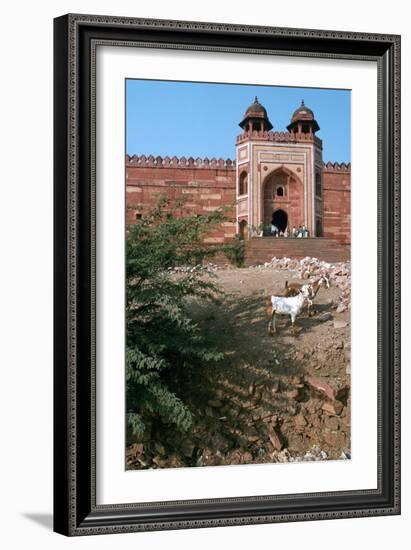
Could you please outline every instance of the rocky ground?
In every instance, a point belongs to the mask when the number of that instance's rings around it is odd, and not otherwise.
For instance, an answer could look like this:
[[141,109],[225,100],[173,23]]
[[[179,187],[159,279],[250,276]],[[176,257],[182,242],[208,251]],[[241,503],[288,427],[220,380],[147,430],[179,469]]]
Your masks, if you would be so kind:
[[[126,460],[129,469],[283,462],[306,460],[350,459],[350,264],[326,264],[310,258],[301,261],[284,258],[257,267],[247,268],[219,268],[212,265],[206,266],[225,293],[218,304],[190,304],[191,312],[202,326],[213,335],[216,345],[226,353],[224,364],[203,369],[189,368],[178,382],[180,394],[193,412],[194,422],[189,434],[181,434],[170,426],[166,429],[153,424],[144,441],[128,441]],[[283,289],[285,281],[294,282],[311,280],[324,271],[331,277],[331,289],[321,288],[314,302],[316,313],[311,318],[305,313],[296,320],[296,334],[291,333],[289,317],[280,317],[277,321],[278,334],[269,337],[264,309],[265,297]]]

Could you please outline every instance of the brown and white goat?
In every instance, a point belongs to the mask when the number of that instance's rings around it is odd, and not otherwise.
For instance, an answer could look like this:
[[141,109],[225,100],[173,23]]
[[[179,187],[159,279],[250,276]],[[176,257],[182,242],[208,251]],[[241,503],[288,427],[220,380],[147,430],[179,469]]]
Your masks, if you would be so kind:
[[305,285],[302,285],[301,291],[295,296],[289,297],[272,295],[267,297],[266,302],[266,312],[269,319],[268,328],[268,332],[270,335],[276,332],[275,317],[276,314],[281,314],[290,315],[293,332],[295,328],[295,322],[297,315],[299,315],[305,303],[310,300],[310,292],[309,285]]
[[310,293],[308,300],[308,311],[309,315],[313,314],[313,301],[321,287],[330,288],[330,281],[328,275],[322,275],[311,283],[291,283],[289,284],[287,280],[285,283],[284,296],[290,297],[295,296],[300,293],[303,286],[308,286]]

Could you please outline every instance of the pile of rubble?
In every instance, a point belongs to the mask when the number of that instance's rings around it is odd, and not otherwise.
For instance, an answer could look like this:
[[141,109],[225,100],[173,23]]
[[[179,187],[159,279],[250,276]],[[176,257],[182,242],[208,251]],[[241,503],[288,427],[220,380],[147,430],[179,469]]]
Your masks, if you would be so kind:
[[277,271],[285,270],[295,272],[300,279],[311,282],[320,275],[328,275],[331,285],[339,288],[341,292],[337,300],[331,303],[331,308],[336,310],[337,313],[341,313],[351,308],[351,262],[328,263],[313,257],[307,257],[301,260],[284,257],[280,258],[273,257],[271,261],[259,266],[255,266],[254,269],[273,269]]
[[[332,309],[336,310],[336,313],[341,313],[351,308],[351,266],[350,262],[329,263],[318,259],[314,257],[307,257],[301,260],[284,257],[280,258],[274,257],[272,260],[261,265],[257,265],[250,268],[259,270],[272,269],[276,271],[288,271],[295,272],[300,279],[311,282],[321,275],[325,274],[329,277],[331,285],[338,287],[341,291],[339,297],[330,304]],[[219,270],[234,268],[229,264],[218,264],[209,262],[205,262],[194,266],[182,266],[168,269],[174,273],[203,273],[212,274]]]
[[239,399],[223,392],[205,404],[198,412],[189,433],[182,434],[171,428],[165,433],[148,432],[146,440],[129,446],[127,452],[127,468],[169,468],[186,466],[207,466],[346,459],[350,457],[350,391],[345,378],[338,380],[320,376],[280,376],[269,384],[251,384],[246,394]]

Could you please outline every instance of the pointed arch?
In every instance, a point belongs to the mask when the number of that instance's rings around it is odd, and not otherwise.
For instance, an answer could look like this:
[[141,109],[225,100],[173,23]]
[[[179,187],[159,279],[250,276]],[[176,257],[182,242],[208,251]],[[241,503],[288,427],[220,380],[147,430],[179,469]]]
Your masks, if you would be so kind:
[[241,197],[241,195],[246,195],[248,192],[248,174],[245,170],[240,173],[238,181],[238,193]]
[[299,219],[298,212],[303,212],[303,200],[304,194],[302,181],[295,173],[282,164],[266,176],[262,183],[261,194],[260,215],[264,226],[270,226],[273,214],[276,210],[281,209],[286,213],[288,224],[303,224],[303,218]]

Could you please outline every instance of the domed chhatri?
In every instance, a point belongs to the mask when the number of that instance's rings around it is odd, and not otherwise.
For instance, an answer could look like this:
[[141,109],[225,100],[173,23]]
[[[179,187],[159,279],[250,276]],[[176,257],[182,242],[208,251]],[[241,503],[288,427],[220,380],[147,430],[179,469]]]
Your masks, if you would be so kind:
[[314,118],[314,114],[312,110],[306,106],[303,99],[302,98],[301,103],[301,104],[294,112],[291,120],[292,122],[298,119],[305,118],[303,119],[309,120],[313,120]]
[[239,126],[246,131],[267,131],[271,130],[273,126],[269,120],[267,112],[263,105],[259,101],[256,95],[254,102],[246,109],[243,120],[239,124]]
[[317,132],[320,128],[316,120],[315,119],[313,111],[305,105],[304,100],[302,100],[300,105],[294,112],[291,119],[291,123],[287,127],[288,131],[293,131],[299,133],[313,133]]
[[258,115],[262,115],[267,118],[267,112],[263,105],[259,102],[257,96],[255,96],[254,102],[248,107],[244,116],[250,115],[252,113]]

